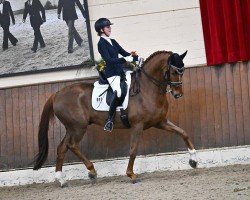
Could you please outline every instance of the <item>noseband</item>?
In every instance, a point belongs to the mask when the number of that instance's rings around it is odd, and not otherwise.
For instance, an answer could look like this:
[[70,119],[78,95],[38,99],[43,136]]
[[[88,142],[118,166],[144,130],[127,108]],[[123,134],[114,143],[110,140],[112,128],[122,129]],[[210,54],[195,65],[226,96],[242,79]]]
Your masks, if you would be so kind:
[[174,87],[178,87],[182,85],[182,81],[177,81],[178,82],[171,81],[170,76],[170,72],[172,68],[179,76],[179,80],[180,80],[180,75],[181,77],[184,73],[185,68],[184,67],[180,68],[177,67],[169,63],[168,62],[168,66],[169,66],[167,71],[166,71],[164,76],[164,80],[166,80],[167,86],[168,84],[171,88],[172,86]]

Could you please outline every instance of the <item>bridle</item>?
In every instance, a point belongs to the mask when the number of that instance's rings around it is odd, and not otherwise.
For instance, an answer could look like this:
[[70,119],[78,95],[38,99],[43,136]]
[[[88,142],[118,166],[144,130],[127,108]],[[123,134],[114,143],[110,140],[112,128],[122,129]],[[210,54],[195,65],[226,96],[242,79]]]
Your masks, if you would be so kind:
[[[182,81],[180,77],[182,76],[185,70],[185,67],[180,68],[173,65],[172,65],[170,61],[168,61],[167,68],[168,68],[164,75],[164,80],[162,81],[160,81],[156,79],[150,75],[142,68],[140,69],[147,78],[158,87],[161,89],[161,93],[169,93],[173,90],[171,88],[174,87],[178,87],[182,86]],[[181,81],[171,81],[170,77],[171,69],[174,69],[179,76],[179,80]],[[165,88],[169,86],[170,86],[170,90]]]
[[[166,71],[164,76],[164,80],[166,80],[167,84],[166,86],[168,86],[169,84],[170,88],[173,87],[178,87],[182,86],[182,82],[181,77],[184,73],[185,69],[184,65],[182,68],[177,67],[173,65],[169,62],[168,61],[168,66],[169,66],[167,71]],[[170,77],[171,69],[173,69],[179,76],[179,81],[171,81]]]
[[[160,89],[162,94],[171,93],[172,91],[171,87],[178,87],[182,86],[182,83],[181,76],[184,74],[185,68],[184,66],[181,68],[175,66],[171,64],[170,58],[171,56],[168,59],[167,66],[167,70],[164,74],[164,80],[162,81],[160,81],[156,79],[150,75],[144,70],[143,66],[136,69],[136,77],[132,88],[133,94],[129,95],[132,96],[134,96],[140,93],[140,72],[141,72],[154,84]],[[170,77],[171,69],[175,70],[175,71],[179,76],[179,80],[181,81],[171,81]],[[168,87],[168,86],[170,86],[169,90]],[[171,55],[173,55],[172,53]]]

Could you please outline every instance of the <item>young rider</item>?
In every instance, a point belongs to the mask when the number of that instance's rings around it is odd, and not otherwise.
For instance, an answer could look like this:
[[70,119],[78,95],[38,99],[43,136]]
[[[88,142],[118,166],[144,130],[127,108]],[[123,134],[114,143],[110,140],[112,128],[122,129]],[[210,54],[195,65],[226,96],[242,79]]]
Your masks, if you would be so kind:
[[[135,61],[138,60],[138,56],[136,52],[134,50],[130,53],[126,51],[120,46],[116,40],[110,38],[111,32],[111,26],[112,24],[109,19],[105,18],[99,18],[95,23],[95,29],[98,34],[99,37],[100,35],[100,39],[98,43],[98,50],[106,64],[105,73],[107,79],[111,87],[114,92],[114,97],[111,102],[108,117],[104,126],[104,130],[106,131],[110,131],[111,132],[113,128],[113,119],[115,115],[117,105],[117,101],[121,96],[121,90],[120,85],[121,77],[123,74],[123,70],[122,68],[124,63],[126,63],[126,59],[124,57],[131,56],[132,56]],[[118,54],[124,56],[120,58],[119,59]]]

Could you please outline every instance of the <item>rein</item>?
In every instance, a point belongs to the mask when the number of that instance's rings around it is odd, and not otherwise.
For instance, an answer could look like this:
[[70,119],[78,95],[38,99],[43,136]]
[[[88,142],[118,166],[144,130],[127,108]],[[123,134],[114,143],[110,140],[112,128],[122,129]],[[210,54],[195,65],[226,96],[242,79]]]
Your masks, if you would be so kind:
[[144,73],[147,78],[151,80],[151,82],[161,89],[161,93],[169,93],[172,91],[170,90],[165,90],[165,86],[166,87],[168,86],[170,82],[168,81],[168,77],[167,79],[165,78],[168,71],[171,71],[169,70],[165,72],[164,81],[162,82],[149,75],[142,67],[141,71]]
[[[169,89],[165,89],[169,84],[170,88],[171,86],[176,87],[178,87],[182,85],[182,81],[174,82],[170,80],[170,70],[171,68],[175,70],[179,75],[182,75],[184,72],[184,67],[180,68],[179,68],[168,63],[168,69],[165,73],[164,77],[164,81],[161,82],[150,75],[142,68],[138,68],[136,71],[136,75],[134,83],[132,89],[133,87],[133,94],[129,95],[132,96],[136,96],[139,92],[140,94],[140,82],[139,78],[140,72],[144,72],[142,73],[155,85],[159,88],[161,89],[161,93],[169,93],[173,90]],[[135,90],[135,85],[137,85],[137,87]]]

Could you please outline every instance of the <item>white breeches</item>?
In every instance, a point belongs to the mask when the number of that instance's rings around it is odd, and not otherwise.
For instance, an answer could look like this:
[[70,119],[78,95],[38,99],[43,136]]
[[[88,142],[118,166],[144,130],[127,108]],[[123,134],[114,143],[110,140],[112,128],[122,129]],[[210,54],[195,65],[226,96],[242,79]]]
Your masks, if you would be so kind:
[[120,98],[121,96],[120,80],[122,78],[119,76],[114,76],[107,78],[107,79],[111,87],[114,92],[117,91],[117,97]]

